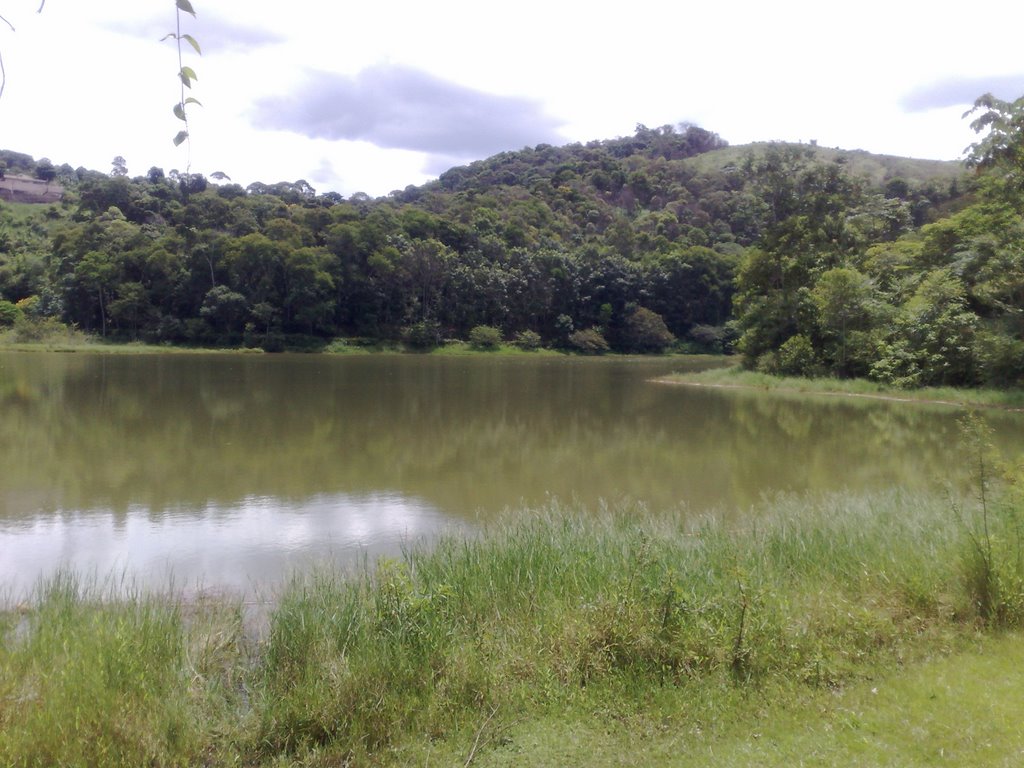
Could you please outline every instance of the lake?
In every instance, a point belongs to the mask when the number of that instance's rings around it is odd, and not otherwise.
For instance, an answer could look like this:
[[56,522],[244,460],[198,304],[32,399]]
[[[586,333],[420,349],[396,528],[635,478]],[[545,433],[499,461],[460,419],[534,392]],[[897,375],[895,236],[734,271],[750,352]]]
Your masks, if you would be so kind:
[[[965,475],[955,408],[924,405],[672,386],[651,382],[665,373],[715,364],[707,359],[599,359],[544,357],[331,356],[210,354],[122,355],[0,352],[0,591],[17,600],[40,578],[62,567],[102,577],[121,574],[142,585],[199,586],[258,592],[317,562],[350,563],[363,556],[399,552],[405,544],[446,531],[471,530],[506,510],[558,500],[597,510],[602,502],[637,501],[661,514],[698,516],[712,510],[739,521],[755,513],[759,500],[776,493],[868,492],[891,488],[936,489]],[[1018,454],[1024,447],[1021,415],[988,411],[1000,448]]]

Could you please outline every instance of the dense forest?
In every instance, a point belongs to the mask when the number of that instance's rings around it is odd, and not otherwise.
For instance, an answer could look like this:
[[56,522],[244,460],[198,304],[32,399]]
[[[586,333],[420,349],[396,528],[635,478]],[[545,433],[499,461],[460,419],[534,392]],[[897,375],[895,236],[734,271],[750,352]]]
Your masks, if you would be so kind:
[[[506,340],[524,347],[548,346],[583,351],[735,351],[748,368],[799,375],[865,376],[900,385],[1021,384],[1024,368],[1024,195],[993,135],[971,156],[978,168],[790,144],[728,145],[715,134],[693,125],[637,128],[634,136],[559,147],[539,145],[448,170],[435,181],[378,198],[318,193],[305,181],[241,185],[155,168],[133,179],[119,157],[108,174],[0,151],[6,176],[30,175],[64,187],[59,205],[0,204],[0,322],[26,340],[58,321],[106,338],[177,344],[315,348],[341,336],[353,343],[399,342],[424,349],[448,339]],[[989,102],[987,115],[1014,106]]]

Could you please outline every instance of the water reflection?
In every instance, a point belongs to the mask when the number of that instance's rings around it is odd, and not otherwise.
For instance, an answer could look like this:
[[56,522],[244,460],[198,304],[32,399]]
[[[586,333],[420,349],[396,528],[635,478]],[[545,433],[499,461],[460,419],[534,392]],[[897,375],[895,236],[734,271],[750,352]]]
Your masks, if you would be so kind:
[[124,573],[131,583],[145,585],[174,585],[187,590],[212,586],[245,593],[257,592],[265,585],[279,584],[310,562],[352,562],[363,556],[398,555],[404,545],[455,527],[451,520],[430,504],[396,494],[374,494],[365,496],[325,495],[290,503],[274,497],[250,497],[230,505],[211,505],[203,509],[169,510],[154,517],[147,508],[133,507],[122,512],[94,509],[8,522],[0,531],[0,541],[4,541],[3,584],[15,597],[27,594],[38,579],[60,568],[104,579]]
[[[26,582],[26,573],[64,563],[103,570],[126,566],[232,586],[276,581],[293,566],[324,557],[345,558],[351,549],[384,547],[449,526],[471,526],[509,506],[541,504],[553,496],[595,506],[602,500],[634,499],[672,515],[714,509],[744,516],[767,493],[935,487],[964,475],[956,409],[883,402],[664,386],[649,381],[684,364],[677,360],[634,361],[543,358],[330,357],[209,355],[123,356],[0,353],[0,585]],[[1020,414],[987,412],[1002,448],[1012,454],[1024,448]]]

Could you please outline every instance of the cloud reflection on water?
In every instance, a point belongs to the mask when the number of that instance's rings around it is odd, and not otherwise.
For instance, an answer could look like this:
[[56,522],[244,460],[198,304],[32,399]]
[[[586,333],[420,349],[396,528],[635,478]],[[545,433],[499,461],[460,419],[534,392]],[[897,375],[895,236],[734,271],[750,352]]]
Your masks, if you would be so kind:
[[394,493],[375,493],[362,495],[329,494],[296,501],[264,496],[246,497],[234,505],[210,504],[201,509],[184,508],[153,516],[145,507],[132,507],[125,515],[108,510],[89,510],[42,516],[0,527],[0,581],[17,600],[28,593],[40,578],[47,578],[63,568],[103,580],[127,576],[126,583],[158,589],[173,584],[188,591],[208,585],[249,594],[282,583],[292,573],[319,564],[352,565],[365,555],[397,554],[404,544],[428,538],[457,526],[437,508],[421,500]]

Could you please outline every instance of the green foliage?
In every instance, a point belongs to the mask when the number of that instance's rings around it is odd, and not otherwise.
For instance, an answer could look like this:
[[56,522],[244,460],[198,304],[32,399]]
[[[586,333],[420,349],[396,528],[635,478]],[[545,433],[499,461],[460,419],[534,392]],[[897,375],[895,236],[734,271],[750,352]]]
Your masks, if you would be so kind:
[[419,351],[423,351],[431,349],[440,345],[442,340],[439,325],[432,321],[421,321],[408,326],[403,332],[403,341],[409,348]]
[[0,651],[3,682],[0,689],[19,692],[0,719],[5,738],[0,739],[0,761],[9,765],[111,765],[165,764],[169,756],[190,753],[195,747],[199,722],[190,708],[181,619],[177,606],[143,599],[105,604],[70,576],[62,575],[42,586],[22,639]]
[[[1024,338],[1024,235],[1020,201],[987,170],[966,199],[954,167],[779,143],[733,149],[696,126],[638,128],[635,136],[603,142],[508,152],[446,172],[435,182],[378,199],[319,194],[305,181],[211,186],[200,175],[155,169],[140,178],[69,170],[65,205],[31,216],[0,209],[0,295],[11,300],[39,296],[39,314],[114,340],[272,346],[325,343],[340,335],[386,342],[408,336],[410,348],[429,348],[444,338],[468,338],[477,326],[499,328],[509,339],[530,330],[542,345],[569,347],[572,333],[594,328],[618,351],[659,351],[680,338],[683,349],[739,351],[747,368],[817,371],[840,377],[870,376],[904,385],[1010,383],[1019,379],[1014,351]],[[2,154],[10,169],[35,170],[32,157]],[[198,44],[176,31],[175,44],[198,53]]]
[[812,343],[806,336],[798,334],[788,339],[779,348],[776,358],[776,371],[771,371],[790,376],[812,376],[819,372],[819,365],[816,352]]
[[868,371],[864,364],[871,358],[870,336],[862,332],[872,327],[881,310],[874,290],[868,278],[854,269],[846,268],[836,268],[825,272],[820,276],[811,291],[811,296],[817,310],[817,324],[826,341],[824,355],[831,363],[832,372],[840,376],[862,375]]
[[[176,28],[175,32],[169,33],[161,39],[174,39],[177,48],[179,69],[178,74],[181,89],[179,101],[173,105],[173,114],[184,126],[173,138],[174,145],[179,146],[190,139],[187,109],[189,105],[203,106],[195,97],[185,95],[186,89],[191,89],[194,81],[198,79],[194,70],[190,67],[183,64],[183,56],[182,41],[187,42],[197,54],[201,55],[201,49],[199,43],[190,35],[181,33],[181,13],[187,13],[193,17],[197,16],[190,0],[175,0]],[[186,178],[191,174],[186,169]]]
[[627,351],[646,353],[661,353],[675,342],[675,338],[668,329],[663,319],[656,313],[643,307],[638,307],[627,316],[619,341],[620,346]]
[[46,182],[52,181],[56,178],[57,172],[52,162],[47,158],[43,158],[36,164],[35,171],[36,178]]
[[995,98],[991,93],[987,93],[975,100],[973,108],[963,116],[982,112],[971,124],[971,128],[977,133],[987,132],[985,136],[970,147],[968,162],[971,166],[996,171],[1010,190],[1018,193],[1024,189],[1024,101],[1024,96],[1011,102]]
[[18,306],[11,302],[4,300],[0,300],[0,327],[9,327],[15,325],[19,320],[23,319],[24,314]]
[[888,338],[881,345],[878,362],[872,367],[872,375],[881,380],[904,386],[971,384],[976,380],[975,348],[974,341],[977,317],[967,309],[964,284],[948,268],[928,272],[896,316]]
[[472,328],[469,335],[469,339],[470,343],[474,348],[484,350],[494,350],[498,348],[502,341],[501,331],[491,326],[480,325]]
[[691,328],[688,337],[697,351],[712,354],[723,354],[727,349],[730,339],[730,330],[725,326],[713,326],[700,324]]
[[980,377],[991,386],[1019,388],[1024,387],[1024,339],[1015,338],[1001,333],[979,332],[976,338],[975,351]]
[[975,413],[961,420],[961,428],[976,496],[970,508],[954,503],[954,513],[964,529],[967,540],[964,547],[963,562],[965,589],[979,618],[987,624],[1000,627],[1019,626],[1024,620],[1024,530],[1020,506],[1007,498],[1000,498],[994,487],[1000,475],[1000,460],[991,442],[991,428]]
[[610,347],[608,343],[601,332],[598,328],[588,328],[571,333],[568,337],[568,342],[571,348],[584,354],[599,355],[609,351]]
[[87,341],[87,337],[76,329],[67,326],[52,317],[41,317],[23,316],[15,320],[12,330],[14,342],[20,344],[44,344],[58,346],[66,344],[73,345],[81,345]]
[[1002,497],[987,474],[989,517],[951,515],[945,500],[892,494],[861,498],[841,494],[824,500],[782,496],[757,509],[758,526],[741,531],[711,519],[697,523],[624,505],[602,513],[558,507],[521,512],[469,539],[451,536],[343,575],[319,570],[282,587],[260,634],[245,631],[242,608],[226,598],[181,602],[171,596],[103,595],[63,576],[42,587],[20,617],[4,617],[15,641],[0,645],[0,762],[7,765],[367,764],[399,760],[410,739],[473,745],[485,717],[526,719],[568,710],[635,712],[652,705],[651,695],[687,698],[686,716],[698,723],[735,716],[742,701],[759,711],[784,687],[796,698],[849,688],[889,670],[975,640],[979,628],[1017,627],[1024,618],[1024,582],[1020,578],[1016,517],[994,513]]
[[530,330],[525,330],[517,332],[512,343],[516,346],[525,351],[533,351],[541,348],[542,342],[540,335],[534,331]]

